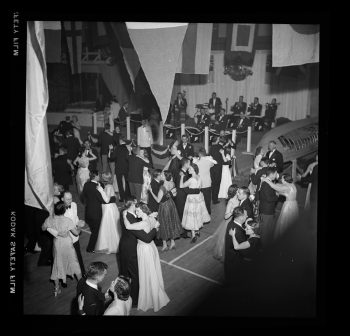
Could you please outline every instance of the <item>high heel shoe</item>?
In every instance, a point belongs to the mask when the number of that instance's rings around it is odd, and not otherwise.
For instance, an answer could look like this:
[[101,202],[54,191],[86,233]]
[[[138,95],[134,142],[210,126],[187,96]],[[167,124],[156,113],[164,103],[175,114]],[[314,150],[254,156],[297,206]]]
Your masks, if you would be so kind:
[[195,243],[197,240],[197,236],[196,235],[191,239],[190,243]]
[[61,291],[60,287],[55,287],[54,294],[55,298],[56,297],[61,293]]
[[169,248],[167,245],[165,248],[164,246],[161,250],[161,252],[165,252],[165,251],[169,250]]
[[200,237],[200,232],[198,231],[195,233],[197,237]]
[[169,250],[173,250],[171,249],[176,250],[176,246],[174,245],[172,246],[170,246]]

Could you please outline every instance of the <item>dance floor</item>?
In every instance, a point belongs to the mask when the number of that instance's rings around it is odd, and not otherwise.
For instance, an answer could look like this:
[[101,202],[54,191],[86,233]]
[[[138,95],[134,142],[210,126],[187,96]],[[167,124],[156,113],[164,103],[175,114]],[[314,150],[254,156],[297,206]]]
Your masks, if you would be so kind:
[[[260,291],[258,285],[253,291],[253,298],[242,291],[231,293],[227,288],[223,287],[223,263],[213,258],[210,248],[212,235],[223,219],[225,206],[225,200],[221,200],[220,204],[212,205],[212,221],[201,229],[199,238],[195,244],[191,244],[189,239],[176,239],[176,250],[169,251],[162,253],[158,246],[166,294],[171,298],[169,304],[156,313],[151,310],[145,312],[132,308],[131,315],[175,316],[194,315],[203,316],[207,315],[254,316],[272,316],[301,317],[312,316],[315,311],[315,299],[313,291],[306,290],[299,295],[294,295],[293,288],[282,287],[270,266],[276,265],[277,255],[273,254],[266,268],[265,278],[271,275],[271,286],[276,285],[283,291],[290,291],[296,302],[293,304],[290,297],[277,299],[273,296],[267,295],[265,289]],[[45,266],[37,267],[39,253],[33,255],[29,254],[25,256],[24,287],[24,314],[71,315],[71,304],[76,292],[76,280],[68,278],[66,287],[58,297],[54,297],[53,292],[54,284],[50,282],[51,266]],[[86,248],[90,234],[90,230],[86,224],[80,236],[80,242],[83,259],[86,266],[93,261],[103,261],[109,265],[108,273],[102,284],[102,290],[105,291],[118,274],[117,254],[87,253]],[[311,268],[311,273],[316,265],[316,243],[305,245],[307,260],[303,257],[303,264]],[[79,218],[84,218],[84,206],[79,203],[75,186],[71,186],[73,199],[78,205],[78,212]],[[304,204],[306,189],[298,187],[298,201],[301,211]],[[300,270],[288,274],[290,267],[283,273],[292,279],[293,275],[300,277]],[[312,236],[312,241],[316,241],[316,229],[308,230],[307,234]],[[238,177],[236,183],[241,186],[247,184],[247,179]],[[305,237],[306,233],[298,231],[298,235]],[[303,300],[297,302],[297,298],[302,294]],[[241,146],[236,152],[243,151],[245,147]],[[308,287],[313,288],[316,284],[312,283]],[[300,245],[303,246],[304,239],[301,239]],[[258,282],[264,280],[254,279]]]

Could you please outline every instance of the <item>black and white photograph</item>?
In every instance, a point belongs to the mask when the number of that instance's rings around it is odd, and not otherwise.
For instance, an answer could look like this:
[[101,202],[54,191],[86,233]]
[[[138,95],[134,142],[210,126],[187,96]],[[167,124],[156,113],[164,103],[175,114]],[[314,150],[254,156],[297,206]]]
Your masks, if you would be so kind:
[[[326,166],[327,148],[318,148],[321,137],[320,112],[330,113],[321,106],[320,88],[322,81],[320,62],[329,62],[320,49],[328,44],[327,15],[318,14],[308,20],[279,20],[259,14],[220,20],[218,16],[188,19],[162,17],[135,19],[132,15],[36,14],[14,11],[10,12],[11,92],[12,101],[17,100],[11,110],[11,164],[11,181],[16,180],[16,188],[12,188],[8,227],[10,270],[8,296],[13,298],[13,312],[24,316],[49,317],[87,321],[89,316],[101,316],[98,322],[103,324],[107,316],[129,316],[131,329],[141,317],[174,317],[218,318],[239,319],[317,319],[320,287],[320,228],[325,217],[319,198],[318,159]],[[80,332],[80,324],[72,328]]]

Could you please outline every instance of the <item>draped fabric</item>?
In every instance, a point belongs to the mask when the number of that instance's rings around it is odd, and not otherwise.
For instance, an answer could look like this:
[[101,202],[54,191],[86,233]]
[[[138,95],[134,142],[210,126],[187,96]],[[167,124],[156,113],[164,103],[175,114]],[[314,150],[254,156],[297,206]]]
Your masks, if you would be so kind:
[[[187,113],[192,118],[196,111],[195,105],[200,104],[207,103],[213,92],[216,92],[223,102],[223,107],[226,108],[225,103],[226,98],[228,98],[228,110],[237,101],[239,96],[243,95],[245,100],[248,104],[253,102],[254,97],[259,97],[260,103],[264,104],[271,101],[275,97],[280,104],[277,111],[277,118],[284,117],[293,120],[303,119],[309,114],[310,106],[309,102],[311,91],[309,87],[309,79],[308,72],[304,74],[300,72],[297,76],[284,76],[282,71],[280,76],[274,75],[270,84],[265,84],[266,72],[266,65],[267,57],[272,52],[264,50],[256,50],[253,67],[252,66],[253,75],[248,77],[242,81],[234,81],[228,75],[224,75],[224,51],[212,51],[214,58],[214,82],[210,83],[201,76],[197,75],[192,75],[192,81],[186,80],[189,76],[178,74],[177,76],[172,95],[172,101],[175,100],[177,92],[184,90],[188,93],[186,97],[188,102]],[[178,83],[186,83],[181,85]]]
[[41,209],[45,209],[52,213],[53,207],[53,186],[51,160],[46,115],[46,111],[48,104],[48,91],[45,56],[45,41],[43,23],[39,21],[27,21],[27,31],[26,98],[25,150],[25,204],[34,207]]

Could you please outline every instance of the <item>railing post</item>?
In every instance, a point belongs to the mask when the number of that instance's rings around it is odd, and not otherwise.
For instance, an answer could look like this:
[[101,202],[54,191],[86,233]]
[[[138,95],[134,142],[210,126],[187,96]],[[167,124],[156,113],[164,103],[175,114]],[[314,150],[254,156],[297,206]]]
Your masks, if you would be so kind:
[[183,122],[181,125],[181,136],[184,135],[185,135],[185,125]]
[[131,139],[130,126],[130,116],[127,116],[126,119],[126,123],[127,139],[129,140]]
[[209,153],[209,127],[207,126],[205,126],[204,137],[205,142],[204,143],[206,152]]
[[93,114],[93,128],[94,134],[97,134],[97,114],[95,111]]
[[[232,132],[232,138],[231,138],[233,143],[236,144],[236,129],[233,129]],[[235,153],[235,149],[233,149],[233,156]]]
[[253,153],[251,151],[251,137],[252,127],[250,126],[248,126],[247,135],[247,151],[242,153],[244,154],[253,155]]
[[110,132],[113,132],[114,130],[114,121],[112,113],[112,112],[111,110],[109,116]]
[[296,181],[297,164],[297,160],[295,159],[293,159],[292,162],[292,177],[293,181]]
[[163,137],[164,137],[163,132],[163,121],[160,121],[159,128],[159,144],[162,145],[163,145],[163,140],[164,142]]

